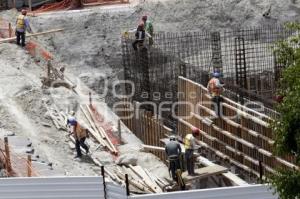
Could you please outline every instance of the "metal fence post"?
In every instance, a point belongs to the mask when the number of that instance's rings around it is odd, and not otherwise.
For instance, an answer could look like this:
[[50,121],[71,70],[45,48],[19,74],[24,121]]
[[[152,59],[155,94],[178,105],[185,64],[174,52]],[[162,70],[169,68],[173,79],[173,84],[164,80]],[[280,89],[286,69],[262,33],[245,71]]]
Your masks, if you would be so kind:
[[127,196],[130,196],[129,181],[128,178],[128,174],[125,174],[125,180],[126,188],[126,192]]
[[103,183],[104,195],[104,199],[107,199],[107,193],[106,186],[105,177],[105,173],[104,166],[101,166],[101,174],[103,178]]
[[263,175],[263,170],[262,161],[259,161],[259,173],[260,183],[262,183],[263,179],[262,181]]
[[121,121],[119,118],[118,123],[118,131],[120,142],[121,143],[122,136],[121,133],[122,135],[121,128]]
[[10,22],[9,24],[8,30],[9,36],[10,39],[12,36],[12,26]]

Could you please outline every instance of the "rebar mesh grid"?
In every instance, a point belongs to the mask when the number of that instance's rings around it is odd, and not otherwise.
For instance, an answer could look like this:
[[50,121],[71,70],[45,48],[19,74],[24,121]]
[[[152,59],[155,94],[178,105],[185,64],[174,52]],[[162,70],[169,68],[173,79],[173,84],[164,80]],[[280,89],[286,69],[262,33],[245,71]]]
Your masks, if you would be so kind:
[[135,91],[134,100],[141,102],[150,101],[158,104],[168,101],[177,102],[177,80],[179,75],[183,76],[202,84],[206,85],[212,72],[217,71],[222,71],[222,79],[230,92],[226,92],[225,95],[238,101],[253,100],[263,102],[265,106],[272,107],[273,103],[272,99],[276,92],[276,81],[283,66],[278,64],[273,48],[276,42],[291,36],[296,33],[281,26],[271,27],[253,28],[238,30],[219,32],[195,32],[173,33],[158,33],[153,36],[154,44],[149,47],[147,39],[144,43],[146,49],[134,51],[132,45],[134,39],[133,35],[122,39],[123,57],[123,62],[125,73],[125,79],[133,82],[135,86]]

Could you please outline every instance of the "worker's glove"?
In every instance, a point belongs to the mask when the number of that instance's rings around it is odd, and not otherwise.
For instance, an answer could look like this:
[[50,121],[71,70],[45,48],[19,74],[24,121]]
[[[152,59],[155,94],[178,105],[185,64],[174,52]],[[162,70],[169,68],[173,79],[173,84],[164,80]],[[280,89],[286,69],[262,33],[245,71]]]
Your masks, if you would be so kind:
[[129,32],[127,31],[123,33],[123,36],[126,38],[130,37],[129,36]]

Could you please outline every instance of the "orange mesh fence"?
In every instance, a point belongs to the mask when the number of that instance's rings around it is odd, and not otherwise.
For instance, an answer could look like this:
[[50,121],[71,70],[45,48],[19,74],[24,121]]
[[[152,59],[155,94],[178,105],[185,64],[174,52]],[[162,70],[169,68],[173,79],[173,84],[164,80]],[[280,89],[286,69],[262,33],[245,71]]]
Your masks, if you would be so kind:
[[63,0],[63,1],[47,4],[46,4],[41,7],[37,9],[33,12],[33,16],[36,13],[40,13],[54,11],[65,10],[69,10],[77,8],[81,6],[81,5],[85,6],[102,5],[118,4],[123,3],[129,3],[129,0]]
[[8,176],[15,177],[27,177],[30,171],[30,176],[39,176],[39,174],[29,163],[27,159],[26,155],[20,155],[14,152],[13,148],[11,147],[9,147],[9,153],[11,169],[11,172],[8,172],[8,168],[9,162],[7,158],[5,150],[5,146],[4,142],[0,139],[0,164],[6,171]]
[[[35,170],[29,162],[28,161],[26,156],[26,158],[18,154],[14,153],[11,152],[10,157],[11,155],[11,165],[14,172],[15,170],[17,177],[24,177],[28,176],[28,169],[30,169],[30,176],[39,176],[38,172],[36,171]],[[12,150],[11,148],[10,150]]]
[[85,5],[92,4],[105,5],[116,4],[125,3],[129,3],[129,0],[80,0],[83,2],[81,3]]
[[93,116],[97,122],[97,126],[98,125],[103,128],[113,145],[115,146],[120,144],[120,141],[118,137],[113,134],[112,125],[110,122],[106,122],[101,114],[91,105],[90,106],[90,107],[93,113]]
[[14,32],[14,31],[10,25],[10,23],[5,20],[1,18],[0,19],[0,38],[4,38],[13,37],[15,35]]
[[54,3],[46,4],[34,11],[34,13],[39,13],[52,11],[65,10],[71,9],[73,8],[72,6],[74,1],[76,2],[76,0],[64,0],[59,2]]
[[31,55],[34,57],[42,59],[44,61],[52,60],[53,59],[53,55],[45,49],[39,45],[36,41],[31,41],[33,40],[29,41],[26,45],[26,49],[29,53]]

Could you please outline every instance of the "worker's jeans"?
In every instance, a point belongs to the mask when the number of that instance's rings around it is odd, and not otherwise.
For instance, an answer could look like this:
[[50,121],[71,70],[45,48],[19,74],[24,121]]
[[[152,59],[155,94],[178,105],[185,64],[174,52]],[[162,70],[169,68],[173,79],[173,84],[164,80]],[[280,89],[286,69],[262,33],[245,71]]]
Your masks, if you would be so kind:
[[82,156],[81,149],[80,151],[80,146],[84,148],[86,150],[87,154],[89,150],[87,145],[85,143],[85,139],[87,138],[81,138],[80,140],[76,139],[76,143],[75,144],[77,155],[78,157]]
[[193,150],[191,149],[186,149],[185,155],[187,170],[189,175],[191,175],[195,173],[194,170],[194,163]]
[[173,180],[177,181],[177,178],[176,173],[177,169],[181,169],[180,168],[179,158],[178,157],[176,158],[172,157],[170,158],[169,159],[169,168],[171,171],[171,173]]
[[215,110],[216,115],[220,117],[222,112],[221,110],[221,106],[220,105],[223,100],[224,99],[220,96],[213,96],[212,100],[213,104],[212,108]]
[[19,45],[21,44],[22,47],[26,46],[25,45],[25,32],[21,32],[17,31],[16,32],[17,41],[16,41],[18,46]]

